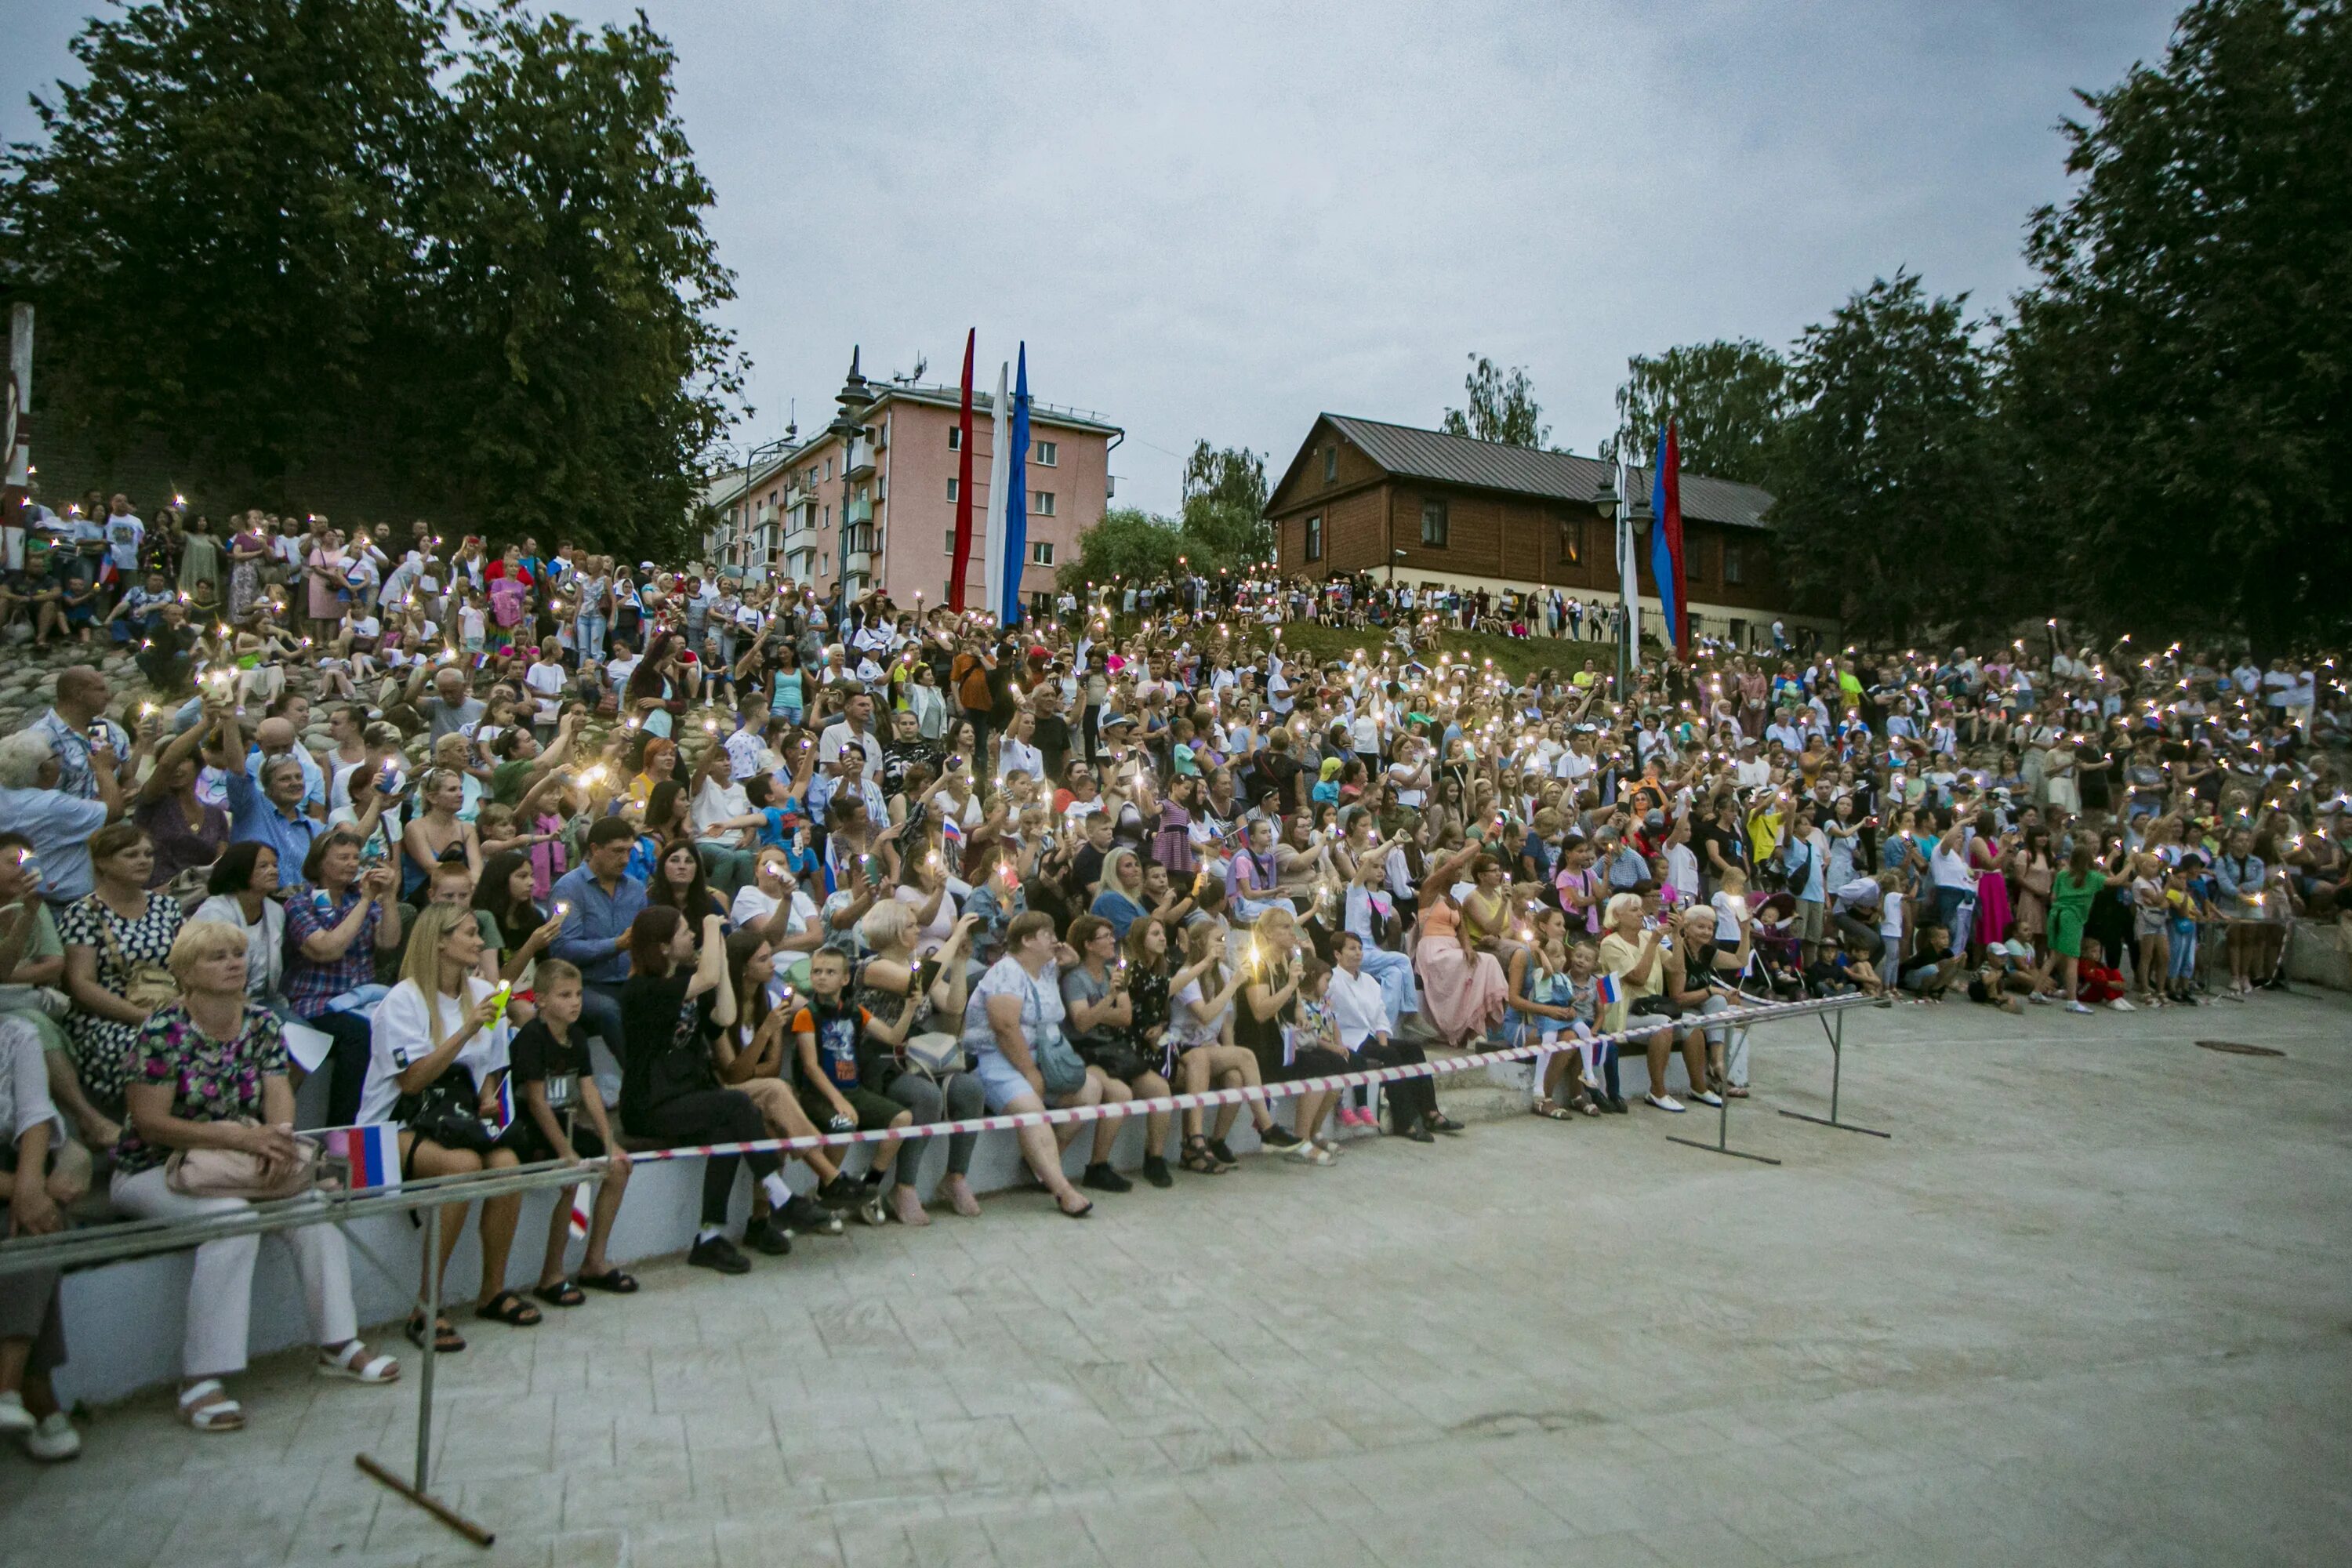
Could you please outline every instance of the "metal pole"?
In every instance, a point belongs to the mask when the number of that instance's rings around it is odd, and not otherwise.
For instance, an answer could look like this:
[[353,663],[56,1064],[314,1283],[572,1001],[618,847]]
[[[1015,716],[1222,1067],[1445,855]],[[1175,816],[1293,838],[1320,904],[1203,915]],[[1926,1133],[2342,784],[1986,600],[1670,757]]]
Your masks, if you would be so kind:
[[419,1377],[419,1402],[414,1486],[421,1493],[429,1488],[431,1420],[435,1373],[437,1358],[437,1323],[442,1298],[440,1252],[442,1209],[437,1205],[428,1209],[425,1232],[426,1294],[424,1358]]
[[[1790,1118],[1891,1140],[1890,1132],[1844,1122],[1840,1117],[1843,1055],[1843,1009],[1833,1015],[1817,1015],[1832,1047],[1833,1062],[1830,1114],[1826,1118],[1784,1109],[1779,1109],[1779,1114]],[[1882,1000],[1876,1005],[1883,1007],[1891,1006],[1891,1003]]]
[[[1700,1141],[1669,1134],[1667,1141],[1718,1153],[1777,1166],[1783,1163],[1779,1159],[1753,1152],[1730,1149],[1727,1145],[1728,1113],[1731,1097],[1727,1093],[1718,1091],[1718,1136],[1717,1143],[1710,1146]],[[1728,1037],[1727,1033],[1725,1089],[1728,1089]],[[1653,1084],[1653,1092],[1663,1092],[1663,1085]],[[1694,1086],[1694,1093],[1698,1092],[1698,1086]]]

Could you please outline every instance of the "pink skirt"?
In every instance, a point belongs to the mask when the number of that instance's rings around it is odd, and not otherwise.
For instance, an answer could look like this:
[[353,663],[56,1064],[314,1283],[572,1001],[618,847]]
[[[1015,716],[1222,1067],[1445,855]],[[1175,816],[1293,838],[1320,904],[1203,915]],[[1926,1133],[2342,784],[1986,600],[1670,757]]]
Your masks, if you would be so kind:
[[1508,992],[1507,977],[1496,960],[1487,953],[1465,952],[1456,938],[1424,934],[1419,942],[1415,962],[1425,998],[1427,1021],[1447,1046],[1458,1046],[1484,1036],[1502,1023],[1507,1008]]
[[1977,906],[1971,940],[1987,944],[1999,942],[2006,938],[2013,922],[2013,915],[2004,876],[1996,870],[1980,873],[1977,888]]

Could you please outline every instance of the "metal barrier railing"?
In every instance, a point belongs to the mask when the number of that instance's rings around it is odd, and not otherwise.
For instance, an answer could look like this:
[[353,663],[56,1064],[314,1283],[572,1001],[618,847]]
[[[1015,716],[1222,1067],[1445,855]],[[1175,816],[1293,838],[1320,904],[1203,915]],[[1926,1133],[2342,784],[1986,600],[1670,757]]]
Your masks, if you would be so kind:
[[[603,1159],[570,1163],[546,1162],[499,1171],[405,1181],[397,1186],[310,1194],[190,1218],[127,1221],[48,1236],[0,1241],[0,1275],[79,1268],[182,1251],[217,1240],[423,1210],[425,1257],[437,1258],[443,1206],[602,1180]],[[1295,1096],[1416,1077],[1441,1078],[1544,1055],[1574,1040],[1565,1036],[1558,1046],[1531,1044],[1445,1057],[1420,1063],[1251,1087],[889,1129],[659,1152],[640,1159],[685,1158],[765,1150],[786,1154],[881,1142],[888,1138],[1089,1122]],[[1643,1018],[1587,1043],[1628,1044],[1664,1032],[1728,1028],[1813,1016],[1821,1020],[1833,1051],[1830,1118],[1781,1113],[1843,1130],[1889,1135],[1837,1120],[1843,1066],[1843,1014],[1857,1006],[1889,1006],[1885,999],[1856,995],[1790,1003],[1766,1003],[1710,1015]],[[427,1269],[414,1480],[404,1480],[364,1452],[354,1457],[356,1466],[479,1545],[491,1545],[495,1534],[457,1513],[429,1493],[433,1394],[442,1281],[437,1269]],[[1667,1141],[1778,1166],[1780,1160],[1727,1147],[1731,1097],[1723,1095],[1715,1144],[1670,1134]]]

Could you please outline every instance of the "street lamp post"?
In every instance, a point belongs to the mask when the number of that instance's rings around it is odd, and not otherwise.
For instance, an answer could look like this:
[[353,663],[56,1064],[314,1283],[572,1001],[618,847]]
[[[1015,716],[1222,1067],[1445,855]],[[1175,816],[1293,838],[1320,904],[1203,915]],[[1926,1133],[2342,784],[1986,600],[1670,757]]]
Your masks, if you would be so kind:
[[866,434],[862,416],[874,399],[859,367],[859,349],[854,345],[852,363],[843,387],[835,396],[841,410],[827,430],[841,442],[843,478],[837,586],[837,610],[835,621],[835,634],[840,636],[850,602],[847,584],[852,524],[850,520],[853,482],[850,477],[855,441]]
[[1652,516],[1647,488],[1633,485],[1625,514],[1624,562],[1633,570],[1620,570],[1621,616],[1619,637],[1621,650],[1621,701],[1630,690],[1633,675],[1640,663],[1637,629],[1632,597],[1632,585],[1638,576],[1635,552],[1647,533]]
[[1622,639],[1623,596],[1622,584],[1625,543],[1618,531],[1619,497],[1615,480],[1615,469],[1603,471],[1595,492],[1592,504],[1601,521],[1611,529],[1615,554],[1613,559],[1619,574],[1621,605],[1619,678],[1621,698],[1624,688],[1625,675]]

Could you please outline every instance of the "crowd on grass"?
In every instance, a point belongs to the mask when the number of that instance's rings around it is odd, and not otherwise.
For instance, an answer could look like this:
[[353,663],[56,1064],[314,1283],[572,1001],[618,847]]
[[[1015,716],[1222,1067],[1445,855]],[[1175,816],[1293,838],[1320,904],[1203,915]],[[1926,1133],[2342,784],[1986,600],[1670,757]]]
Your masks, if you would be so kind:
[[[1684,1110],[1748,1092],[1743,1034],[1720,1017],[1745,1001],[1854,993],[2008,1008],[2189,1005],[2283,987],[2294,917],[2338,906],[2347,704],[2333,661],[2252,660],[2235,648],[2075,648],[2049,635],[2003,647],[1654,654],[1628,682],[1586,660],[1520,678],[1435,650],[1429,602],[1366,584],[1337,615],[1373,629],[1347,658],[1294,658],[1285,627],[1334,616],[1326,584],[1195,577],[1112,586],[1011,629],[982,615],[583,553],[247,514],[222,531],[171,512],[150,530],[118,496],[100,533],[37,510],[6,535],[5,603],[32,637],[133,643],[146,690],[122,690],[89,664],[59,674],[53,710],[0,744],[0,1098],[11,1234],[55,1232],[75,1215],[193,1216],[249,1201],[191,1174],[220,1152],[266,1182],[303,1163],[305,1127],[386,1127],[412,1180],[551,1161],[604,1163],[579,1236],[568,1192],[553,1205],[531,1289],[508,1288],[520,1196],[451,1203],[406,1334],[452,1352],[480,1331],[420,1306],[474,1208],[484,1265],[472,1321],[516,1331],[637,1285],[606,1253],[636,1154],[863,1131],[862,1147],[707,1157],[688,1263],[730,1276],[845,1227],[976,1215],[973,1133],[924,1131],[972,1117],[1281,1084],[1488,1044],[1538,1047],[1531,1110],[1550,1121]],[[1427,1145],[1463,1130],[1410,1075],[1381,1092],[1319,1090],[1142,1116],[1145,1182],[1229,1173],[1242,1114],[1268,1157],[1323,1168],[1360,1132]],[[256,1238],[197,1248],[177,1408],[198,1431],[237,1429]],[[43,1458],[79,1448],[47,1380],[66,1352],[54,1275],[0,1278],[0,1420]],[[341,1231],[289,1231],[324,1374],[383,1384],[400,1365],[360,1341]],[[1075,1218],[1133,1185],[1110,1160],[1123,1119],[1021,1128],[1020,1156],[1051,1202]],[[1648,1019],[1642,1086],[1624,1085],[1611,1034]],[[739,1243],[728,1216],[745,1166],[753,1203]]]

